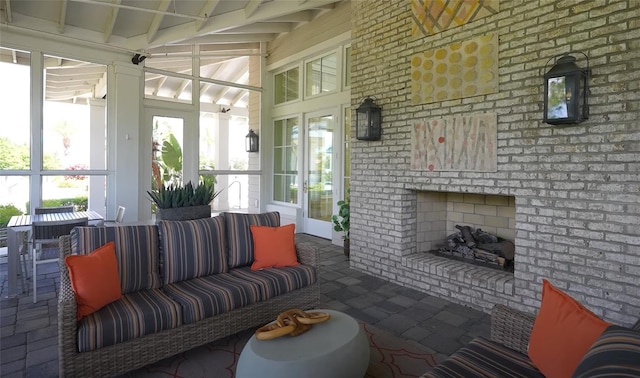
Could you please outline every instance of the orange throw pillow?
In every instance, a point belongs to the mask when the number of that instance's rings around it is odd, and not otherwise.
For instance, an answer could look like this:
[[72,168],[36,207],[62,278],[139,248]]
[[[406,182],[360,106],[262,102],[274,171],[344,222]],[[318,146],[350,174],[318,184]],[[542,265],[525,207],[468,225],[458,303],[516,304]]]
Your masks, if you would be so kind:
[[528,354],[530,359],[545,376],[553,378],[559,378],[570,377],[589,348],[610,324],[601,319],[567,294],[551,285],[547,280],[543,278],[543,286],[541,306],[535,320],[529,343]]
[[254,246],[254,261],[250,268],[253,270],[257,270],[265,268],[295,266],[300,265],[297,260],[295,244],[295,224],[290,224],[285,226],[277,227],[257,226],[251,225],[250,228],[252,235]]
[[71,284],[76,297],[77,305],[77,319],[79,320],[83,317],[89,315],[110,303],[120,299],[122,295],[115,251],[115,246],[114,242],[110,242],[86,255],[70,255],[65,258],[65,262],[69,270]]

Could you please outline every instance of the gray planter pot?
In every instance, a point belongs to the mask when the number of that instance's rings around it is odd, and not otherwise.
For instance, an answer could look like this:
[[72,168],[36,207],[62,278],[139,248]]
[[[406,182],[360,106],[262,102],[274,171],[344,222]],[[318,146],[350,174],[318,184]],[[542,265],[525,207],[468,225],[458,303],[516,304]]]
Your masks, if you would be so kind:
[[156,220],[168,220],[173,221],[198,219],[211,217],[211,209],[210,205],[201,205],[195,206],[163,209],[156,209]]

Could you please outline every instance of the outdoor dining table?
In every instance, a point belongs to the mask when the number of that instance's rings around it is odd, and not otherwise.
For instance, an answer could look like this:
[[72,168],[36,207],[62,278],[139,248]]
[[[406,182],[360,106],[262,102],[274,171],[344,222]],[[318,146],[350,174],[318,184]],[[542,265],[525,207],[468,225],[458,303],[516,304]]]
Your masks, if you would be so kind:
[[70,220],[88,217],[89,225],[99,225],[104,221],[104,217],[95,211],[78,211],[76,212],[52,213],[46,214],[22,215],[12,216],[7,225],[7,277],[8,288],[7,293],[7,297],[14,297],[19,294],[17,290],[17,283],[19,271],[19,261],[20,255],[18,241],[18,233],[30,230],[33,222],[40,221],[57,221]]

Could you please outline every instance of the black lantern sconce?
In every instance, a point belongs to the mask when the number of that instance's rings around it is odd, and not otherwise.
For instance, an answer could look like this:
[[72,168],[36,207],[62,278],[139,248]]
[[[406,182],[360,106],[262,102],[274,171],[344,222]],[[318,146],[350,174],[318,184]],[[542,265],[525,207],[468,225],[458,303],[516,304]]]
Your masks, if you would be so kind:
[[[545,65],[544,84],[544,109],[543,122],[550,124],[573,124],[582,122],[587,119],[589,115],[588,100],[588,80],[590,73],[588,57],[585,53],[580,53],[584,55],[587,61],[587,69],[582,69],[577,66],[575,57],[566,54],[561,56],[552,58]],[[547,73],[546,68],[550,61],[559,58]]]
[[356,138],[359,140],[373,141],[380,140],[381,136],[381,108],[375,104],[374,100],[369,97],[367,97],[361,105],[356,109]]
[[258,152],[259,150],[259,137],[251,128],[246,136],[245,142],[246,152]]

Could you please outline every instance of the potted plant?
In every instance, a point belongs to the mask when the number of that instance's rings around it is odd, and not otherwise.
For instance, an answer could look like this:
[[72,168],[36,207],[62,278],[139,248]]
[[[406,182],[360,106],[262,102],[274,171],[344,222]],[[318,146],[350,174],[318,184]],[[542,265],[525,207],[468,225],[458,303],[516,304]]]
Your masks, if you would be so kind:
[[184,185],[171,184],[164,186],[157,190],[147,191],[150,199],[156,206],[156,220],[185,220],[205,218],[211,216],[211,202],[219,195],[221,191],[215,192],[213,182],[200,181],[198,185],[194,187],[191,181]]
[[343,233],[343,248],[345,256],[349,259],[350,253],[350,209],[350,202],[349,198],[350,188],[347,191],[347,197],[345,200],[341,200],[337,202],[339,209],[338,214],[332,215],[332,220],[334,227],[335,231]]

